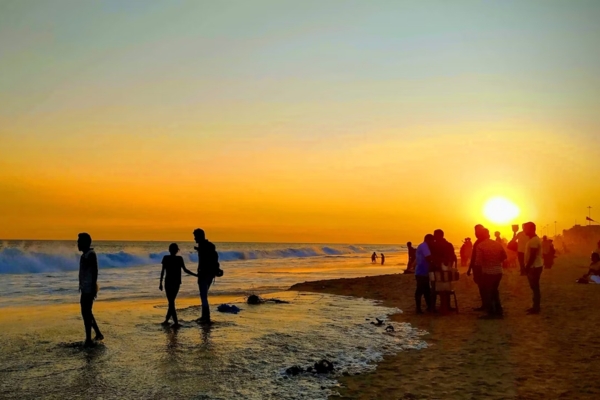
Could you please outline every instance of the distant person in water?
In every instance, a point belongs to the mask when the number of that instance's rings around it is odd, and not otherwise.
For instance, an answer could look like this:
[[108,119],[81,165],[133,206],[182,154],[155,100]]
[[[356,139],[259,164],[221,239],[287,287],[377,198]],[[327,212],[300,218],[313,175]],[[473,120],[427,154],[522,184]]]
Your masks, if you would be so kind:
[[382,252],[381,254],[381,265],[384,265],[385,261],[385,256]]
[[416,248],[412,246],[412,242],[407,242],[408,258],[407,268],[405,272],[406,273],[413,273],[415,269],[416,263]]
[[[79,284],[81,313],[84,323],[86,339],[84,345],[86,347],[92,347],[95,345],[94,341],[102,341],[104,338],[97,324],[92,311],[94,301],[97,295],[98,289],[97,281],[98,277],[98,263],[96,254],[91,246],[92,242],[91,236],[86,233],[79,233],[77,242],[78,250],[83,253],[80,259],[79,276]],[[96,335],[93,342],[91,336],[92,328]]]
[[210,310],[208,299],[208,292],[211,285],[220,270],[217,251],[215,245],[206,239],[204,230],[200,229],[197,229],[193,232],[195,241],[198,245],[194,248],[198,253],[198,283],[202,308],[202,314],[199,320],[200,323],[211,323]]
[[377,257],[378,259],[376,252],[373,252],[372,256],[371,257],[372,263],[376,263],[377,261]]
[[417,314],[422,314],[423,312],[421,308],[421,300],[424,296],[428,312],[433,312],[431,291],[429,274],[432,261],[431,247],[434,241],[433,235],[427,234],[424,239],[424,242],[416,248],[416,266],[415,270],[416,288],[415,294],[416,310]]
[[176,243],[172,243],[169,247],[169,251],[170,255],[163,256],[159,288],[162,292],[163,288],[163,276],[165,279],[165,285],[164,287],[168,301],[168,309],[165,319],[162,325],[169,326],[169,319],[172,318],[174,323],[172,327],[176,329],[180,327],[177,316],[175,301],[179,291],[181,283],[181,276],[182,270],[188,274],[197,277],[198,275],[188,270],[185,266],[183,258],[177,255],[179,248]]

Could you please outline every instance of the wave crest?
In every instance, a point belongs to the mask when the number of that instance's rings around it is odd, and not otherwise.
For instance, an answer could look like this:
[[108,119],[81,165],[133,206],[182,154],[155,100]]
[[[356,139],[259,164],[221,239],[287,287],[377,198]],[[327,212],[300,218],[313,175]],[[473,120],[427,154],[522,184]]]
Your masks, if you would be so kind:
[[[80,255],[74,252],[52,253],[25,250],[11,247],[7,247],[0,250],[0,274],[15,274],[49,272],[73,271],[78,269]],[[318,257],[331,256],[340,256],[367,252],[363,248],[356,246],[341,246],[337,247],[325,246],[313,246],[311,247],[296,247],[273,249],[261,249],[240,251],[234,250],[218,251],[220,261],[224,262],[265,259]],[[160,263],[163,256],[168,254],[168,252],[141,254],[123,251],[108,253],[97,251],[98,260],[100,268],[120,268],[140,266]],[[195,253],[181,254],[189,262],[198,262],[198,255]]]

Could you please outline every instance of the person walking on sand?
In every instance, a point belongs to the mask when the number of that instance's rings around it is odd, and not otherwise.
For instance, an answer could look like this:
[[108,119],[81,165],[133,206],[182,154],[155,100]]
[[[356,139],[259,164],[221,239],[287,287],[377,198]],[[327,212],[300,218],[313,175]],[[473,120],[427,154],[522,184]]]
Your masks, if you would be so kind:
[[377,261],[378,256],[377,256],[376,252],[373,252],[373,253],[371,257],[372,263],[376,263]]
[[385,256],[382,252],[381,254],[381,265],[384,265],[385,261]]
[[527,310],[527,314],[539,314],[541,310],[540,278],[543,270],[542,247],[542,242],[536,233],[536,225],[532,222],[528,222],[522,226],[524,231],[529,238],[525,251],[525,258],[526,262],[525,269],[528,279],[530,287],[533,293],[533,307]]
[[[91,347],[95,346],[95,341],[100,341],[105,338],[100,331],[92,311],[94,301],[97,296],[98,288],[97,282],[98,276],[98,265],[97,256],[92,247],[92,237],[87,233],[79,233],[77,242],[78,248],[82,253],[80,260],[79,275],[79,285],[81,314],[83,319],[86,338],[84,343],[84,347]],[[92,328],[95,332],[95,337],[92,342],[91,334]]]
[[427,234],[424,239],[424,242],[419,245],[416,249],[416,265],[415,269],[416,289],[415,294],[416,310],[417,314],[422,314],[423,312],[421,308],[421,297],[424,297],[427,307],[427,311],[432,312],[433,310],[431,302],[432,301],[429,274],[432,257],[430,248],[433,243],[433,235]]
[[[486,300],[486,295],[481,275],[482,271],[481,266],[477,264],[477,260],[473,256],[470,261],[469,268],[467,272],[467,276],[470,276],[473,272],[473,278],[478,287],[481,301],[481,306],[477,308],[474,308],[474,311],[485,311],[486,309],[485,298]],[[473,246],[473,254],[477,253],[477,248],[480,242],[485,239],[485,229],[483,225],[477,224],[474,229],[476,240]]]
[[473,245],[471,241],[471,238],[466,238],[461,247],[460,250],[461,266],[464,267],[468,266],[471,258],[473,249]]
[[513,240],[517,241],[517,253],[521,276],[525,276],[526,274],[525,268],[526,262],[525,253],[529,239],[530,239],[525,232],[525,223],[522,226],[522,231],[513,235]]
[[202,309],[202,315],[198,321],[201,323],[211,323],[210,314],[210,310],[208,298],[208,292],[211,285],[220,270],[219,266],[218,255],[215,245],[206,239],[204,230],[198,228],[193,233],[195,241],[198,246],[194,248],[198,253],[198,283]]
[[168,326],[169,324],[169,319],[172,318],[174,323],[172,328],[176,329],[180,327],[177,316],[175,301],[179,291],[181,283],[181,274],[182,270],[188,274],[197,277],[199,276],[188,270],[185,266],[183,258],[177,255],[179,248],[176,243],[172,243],[169,247],[169,255],[165,255],[162,260],[162,268],[160,278],[159,290],[163,291],[163,278],[164,276],[165,284],[164,288],[168,302],[168,309],[165,320],[161,325]]
[[496,240],[492,240],[488,230],[485,228],[481,234],[482,240],[478,243],[475,255],[475,264],[481,267],[481,279],[484,290],[484,306],[487,312],[487,316],[482,318],[502,318],[503,314],[503,310],[501,305],[498,288],[502,278],[503,270],[502,265],[507,257],[506,253],[501,243]]

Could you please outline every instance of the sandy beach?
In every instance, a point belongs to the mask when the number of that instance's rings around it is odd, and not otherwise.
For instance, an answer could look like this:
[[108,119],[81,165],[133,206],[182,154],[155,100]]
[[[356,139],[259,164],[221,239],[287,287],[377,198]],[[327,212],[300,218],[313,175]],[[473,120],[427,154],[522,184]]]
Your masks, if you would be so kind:
[[575,279],[584,274],[589,263],[586,257],[569,256],[558,258],[554,268],[543,272],[541,281],[542,295],[542,311],[541,315],[527,316],[524,311],[531,306],[531,293],[526,279],[513,270],[505,272],[500,288],[505,314],[504,320],[479,320],[480,313],[471,310],[480,305],[475,284],[461,268],[461,277],[456,287],[460,311],[458,315],[443,316],[433,315],[415,315],[414,310],[414,295],[415,283],[413,275],[392,275],[302,283],[293,286],[292,290],[328,293],[368,298],[382,301],[382,305],[401,308],[405,313],[393,315],[393,320],[407,322],[430,333],[423,338],[430,346],[420,351],[407,351],[384,359],[374,372],[352,377],[341,377],[341,397],[347,399],[482,399],[595,399],[600,398],[600,384],[597,379],[600,368],[600,349],[597,344],[596,336],[600,328],[600,314],[594,306],[600,302],[600,287],[592,284],[586,285],[576,284]]

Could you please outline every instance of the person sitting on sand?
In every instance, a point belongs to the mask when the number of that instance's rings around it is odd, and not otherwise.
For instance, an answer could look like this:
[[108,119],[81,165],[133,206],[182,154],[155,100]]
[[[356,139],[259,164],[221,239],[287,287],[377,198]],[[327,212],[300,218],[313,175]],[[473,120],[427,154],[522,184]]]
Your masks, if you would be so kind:
[[198,283],[202,308],[202,315],[198,321],[201,323],[211,323],[210,314],[210,309],[208,299],[208,291],[218,272],[220,267],[218,257],[219,257],[214,244],[206,239],[204,230],[200,229],[196,229],[193,233],[195,241],[198,245],[195,249],[198,253]]
[[168,303],[168,309],[165,320],[161,325],[168,326],[169,324],[169,319],[172,318],[174,323],[172,327],[176,329],[180,327],[177,316],[175,301],[179,291],[181,283],[181,272],[182,270],[188,274],[197,277],[198,275],[188,270],[185,266],[183,258],[177,255],[179,248],[175,242],[169,245],[169,253],[171,254],[163,256],[159,288],[162,292],[163,288],[163,277],[165,277],[165,290]]
[[424,239],[424,242],[419,245],[416,250],[416,266],[415,270],[416,288],[415,294],[416,308],[416,312],[421,315],[423,312],[421,308],[421,297],[424,296],[427,307],[427,311],[431,312],[433,310],[431,302],[432,301],[429,275],[430,267],[432,260],[431,250],[430,249],[433,244],[433,235],[427,234]]
[[[600,282],[600,253],[593,252],[591,256],[591,263],[587,274],[586,274],[580,279],[580,283],[584,283],[589,282],[590,279],[597,283]],[[598,278],[591,278],[596,277]]]
[[385,256],[382,252],[381,254],[381,265],[384,265],[385,261]]
[[373,253],[371,257],[372,263],[376,263],[377,261],[378,256],[377,256],[376,252],[373,252]]
[[[92,242],[91,236],[86,233],[79,233],[77,242],[78,248],[82,253],[80,260],[79,275],[79,284],[81,313],[84,323],[86,339],[85,339],[84,347],[92,347],[95,345],[94,341],[100,341],[105,338],[100,331],[92,311],[94,300],[97,296],[98,288],[97,282],[98,274],[98,263],[96,254],[91,246]],[[96,335],[93,342],[91,338],[91,330],[93,329]]]

